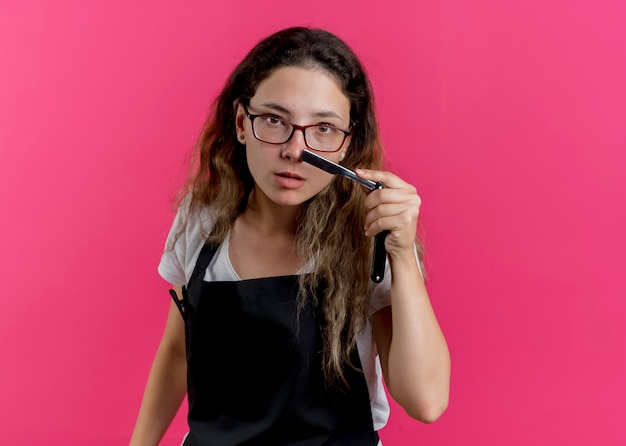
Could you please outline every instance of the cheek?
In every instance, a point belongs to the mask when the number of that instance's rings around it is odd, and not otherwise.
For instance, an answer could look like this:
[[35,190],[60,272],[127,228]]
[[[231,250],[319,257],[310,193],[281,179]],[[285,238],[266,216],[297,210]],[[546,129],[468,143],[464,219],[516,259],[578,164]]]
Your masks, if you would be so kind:
[[253,143],[249,142],[245,148],[245,153],[248,169],[255,181],[258,181],[269,169],[268,165],[271,154],[266,151],[262,150]]
[[317,168],[303,163],[306,167],[305,175],[311,182],[315,184],[315,187],[319,192],[330,184],[334,177],[333,175],[323,171]]

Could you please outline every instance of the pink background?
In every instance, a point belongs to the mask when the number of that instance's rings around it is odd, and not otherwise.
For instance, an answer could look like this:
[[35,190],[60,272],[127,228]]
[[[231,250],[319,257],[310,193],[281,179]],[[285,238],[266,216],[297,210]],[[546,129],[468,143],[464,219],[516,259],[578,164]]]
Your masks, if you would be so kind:
[[[287,25],[316,25],[334,31],[351,43],[371,72],[391,168],[415,184],[423,197],[422,217],[431,297],[450,346],[453,362],[451,406],[434,426],[413,422],[394,404],[390,423],[381,434],[386,445],[626,445],[626,287],[625,283],[626,249],[626,13],[623,0],[429,1],[319,1],[299,4],[286,0],[216,2],[38,1],[4,1],[0,5],[0,156],[2,309],[0,317],[0,444],[124,445],[132,429],[150,364],[161,334],[169,301],[166,284],[157,276],[156,267],[171,220],[171,198],[185,173],[185,162],[213,96],[236,63],[258,38]],[[162,444],[177,445],[186,426],[182,411]]]

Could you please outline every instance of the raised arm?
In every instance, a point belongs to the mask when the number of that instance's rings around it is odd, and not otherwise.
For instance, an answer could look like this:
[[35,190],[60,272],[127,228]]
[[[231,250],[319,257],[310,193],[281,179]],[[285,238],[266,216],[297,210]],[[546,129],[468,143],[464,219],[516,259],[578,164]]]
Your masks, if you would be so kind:
[[448,347],[433,310],[414,252],[417,223],[421,201],[414,187],[391,173],[374,171],[358,171],[361,177],[375,181],[383,181],[385,188],[368,194],[366,205],[369,211],[366,221],[366,234],[373,236],[383,230],[390,230],[385,243],[391,268],[391,305],[374,314],[372,320],[373,330],[387,387],[390,394],[405,410],[412,417],[426,423],[435,422],[447,408],[449,396],[450,370],[450,359]]

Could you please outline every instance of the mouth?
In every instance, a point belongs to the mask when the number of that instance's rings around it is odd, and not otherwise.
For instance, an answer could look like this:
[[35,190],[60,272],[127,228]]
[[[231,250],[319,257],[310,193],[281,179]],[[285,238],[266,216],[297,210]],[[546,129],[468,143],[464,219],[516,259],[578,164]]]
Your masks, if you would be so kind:
[[288,189],[297,189],[301,187],[305,184],[305,180],[299,175],[295,173],[291,172],[277,172],[275,176],[277,183],[281,188]]
[[280,172],[276,174],[276,175],[281,177],[294,179],[299,180],[303,180],[303,178],[299,175],[295,173],[287,172]]

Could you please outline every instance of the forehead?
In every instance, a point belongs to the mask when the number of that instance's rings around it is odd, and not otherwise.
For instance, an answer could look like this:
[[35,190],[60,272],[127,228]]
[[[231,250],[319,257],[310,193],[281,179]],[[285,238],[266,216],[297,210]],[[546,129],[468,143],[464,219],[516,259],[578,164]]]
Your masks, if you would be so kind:
[[259,84],[251,101],[256,106],[267,104],[279,104],[293,115],[310,115],[325,111],[331,111],[349,121],[350,107],[350,101],[343,91],[336,77],[326,70],[319,68],[289,67],[281,67],[275,70]]

